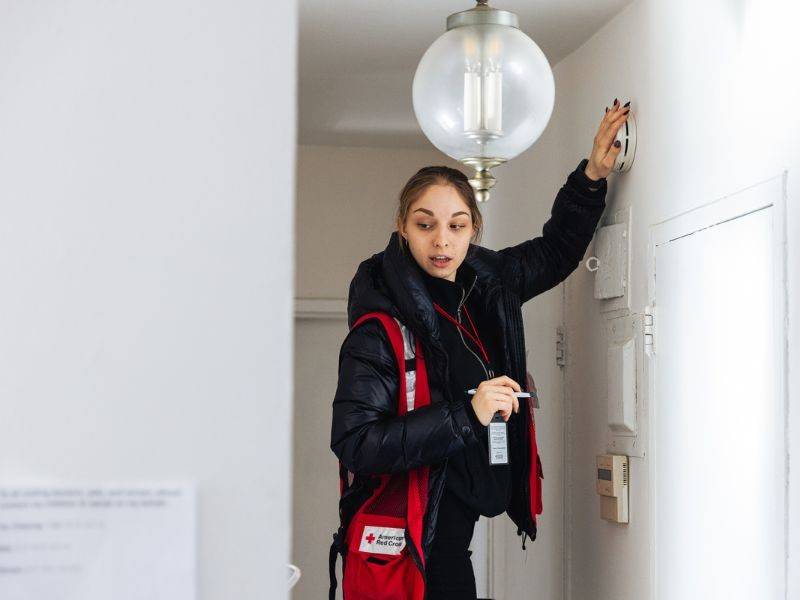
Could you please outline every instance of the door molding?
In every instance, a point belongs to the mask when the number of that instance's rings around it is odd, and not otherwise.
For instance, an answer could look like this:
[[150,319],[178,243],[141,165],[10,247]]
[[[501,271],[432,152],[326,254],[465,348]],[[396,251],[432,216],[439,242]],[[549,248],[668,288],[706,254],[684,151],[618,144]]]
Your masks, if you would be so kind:
[[[787,215],[786,211],[788,170],[703,205],[673,216],[650,226],[647,256],[648,303],[657,314],[655,251],[658,247],[680,238],[766,208],[772,207],[773,245],[774,327],[776,332],[783,332],[776,341],[776,356],[780,362],[775,368],[777,396],[783,404],[784,428],[784,492],[784,588],[787,600],[789,592],[789,545],[797,534],[792,535],[789,525],[799,530],[797,523],[800,516],[790,505],[789,452],[791,436],[789,414],[788,375],[788,294]],[[655,465],[657,455],[654,414],[655,392],[657,346],[655,352],[647,352],[647,412],[648,452],[650,456],[649,527],[653,541],[650,556],[650,600],[667,600],[657,598],[657,539],[656,518],[658,481]],[[773,191],[762,195],[763,186],[775,187]],[[655,322],[655,335],[658,336],[658,318]]]

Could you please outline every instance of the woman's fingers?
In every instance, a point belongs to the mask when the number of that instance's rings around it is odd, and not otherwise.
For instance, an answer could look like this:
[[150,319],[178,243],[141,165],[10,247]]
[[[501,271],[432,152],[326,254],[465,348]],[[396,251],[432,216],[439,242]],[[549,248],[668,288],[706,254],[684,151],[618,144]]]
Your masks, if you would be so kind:
[[510,386],[502,385],[488,385],[483,387],[486,391],[497,392],[512,396],[515,394],[514,390]]
[[492,392],[491,400],[492,406],[495,412],[500,412],[504,420],[507,421],[513,411],[515,411],[514,406],[519,403],[515,397],[509,397],[506,393],[500,392]]
[[618,116],[621,109],[618,100],[610,109],[606,106],[606,112],[604,117],[601,122],[600,126],[599,131],[604,131],[609,124],[613,121],[616,116]]
[[513,408],[514,412],[518,412],[518,407],[519,403],[514,391],[510,387],[504,386],[492,386],[486,388],[487,392],[492,392],[490,393],[499,395],[494,398],[501,397],[506,398],[509,403],[509,408]]
[[603,166],[609,169],[611,169],[615,163],[617,155],[619,154],[622,148],[622,145],[617,146],[612,143],[607,153],[604,157],[602,161]]
[[618,102],[610,109],[608,109],[598,128],[597,134],[595,138],[597,140],[605,139],[608,132],[619,120],[624,119],[630,110],[629,106],[625,107],[621,107]]
[[[624,109],[613,111],[613,115],[609,120],[607,115],[602,124],[595,139],[596,146],[606,153],[610,148],[612,143],[619,129],[625,121],[629,112],[629,106]],[[611,110],[608,115],[612,114]]]
[[497,403],[495,412],[500,412],[501,416],[506,420],[511,415],[513,410],[509,403]]
[[507,385],[513,388],[515,391],[520,392],[521,388],[519,384],[508,376],[503,375],[489,380],[482,383],[489,383],[493,385]]
[[521,391],[521,388],[519,384],[508,376],[503,375],[494,378],[482,381],[479,385],[478,388],[489,385],[505,385],[511,387],[516,391]]
[[588,161],[587,173],[595,179],[607,176],[611,171],[621,148],[614,145],[619,128],[625,123],[630,110],[630,106],[620,106],[617,99],[611,109],[607,109],[593,141],[592,151]]
[[519,402],[514,392],[521,392],[521,386],[515,381],[507,376],[501,376],[481,382],[477,388],[485,400],[489,402],[489,407],[495,412],[499,412],[505,421],[507,422],[513,412],[519,412]]
[[606,113],[599,125],[597,132],[595,136],[595,143],[602,137],[613,122],[615,118],[619,116],[619,111],[616,105],[610,109],[606,106]]
[[609,150],[620,128],[626,120],[629,111],[626,111],[618,115],[610,124],[599,140],[600,147],[607,151]]
[[628,109],[629,109],[629,106],[622,106],[618,100],[610,108],[606,107],[606,112],[604,118],[601,122],[601,125],[610,123],[617,117]]
[[503,391],[491,391],[487,397],[495,401],[501,402],[509,406],[509,408],[513,406],[513,400],[517,398],[509,396],[507,392]]
[[501,406],[503,410],[511,410],[513,405],[513,401],[505,394],[501,392],[492,393],[491,400]]

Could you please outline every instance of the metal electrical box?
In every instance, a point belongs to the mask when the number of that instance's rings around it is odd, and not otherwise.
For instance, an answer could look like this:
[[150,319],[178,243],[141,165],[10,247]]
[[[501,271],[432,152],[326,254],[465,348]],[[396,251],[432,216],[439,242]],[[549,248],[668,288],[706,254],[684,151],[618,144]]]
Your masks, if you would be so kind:
[[607,350],[607,397],[608,425],[612,431],[618,434],[636,434],[636,352],[635,341],[632,337],[622,341],[612,341]]
[[597,259],[598,265],[595,275],[594,299],[610,299],[624,296],[627,290],[628,256],[628,223],[620,223],[601,227],[596,231],[594,253]]
[[648,317],[653,318],[648,314],[634,314],[607,320],[606,368],[607,442],[607,452],[611,454],[624,454],[630,457],[644,457],[647,444],[643,434],[642,422],[646,422],[648,387],[647,370],[646,365],[648,358],[648,332],[652,342],[652,325],[646,325]]

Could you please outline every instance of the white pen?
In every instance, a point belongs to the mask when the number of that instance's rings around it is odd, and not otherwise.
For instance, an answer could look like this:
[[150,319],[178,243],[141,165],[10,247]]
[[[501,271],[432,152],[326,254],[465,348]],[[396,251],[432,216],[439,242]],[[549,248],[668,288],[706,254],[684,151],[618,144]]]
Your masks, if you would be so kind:
[[[514,395],[518,398],[530,398],[531,394],[527,392],[515,392]],[[476,389],[471,389],[466,391],[466,393],[470,395],[474,395],[477,391]]]

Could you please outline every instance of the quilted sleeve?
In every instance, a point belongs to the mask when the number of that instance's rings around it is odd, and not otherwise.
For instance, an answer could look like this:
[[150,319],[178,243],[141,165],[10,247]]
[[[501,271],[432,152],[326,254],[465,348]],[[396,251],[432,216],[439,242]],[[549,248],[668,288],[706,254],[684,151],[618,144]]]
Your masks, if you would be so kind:
[[589,180],[584,171],[588,160],[584,158],[575,170],[569,174],[566,181],[556,195],[549,220],[543,225],[542,235],[498,251],[507,260],[505,272],[510,274],[510,286],[516,290],[522,303],[552,288],[563,281],[579,264],[590,242],[605,207],[607,184],[605,178],[598,181]]
[[473,410],[462,401],[438,402],[414,410],[400,417],[397,412],[398,372],[387,334],[379,322],[370,320],[353,329],[344,340],[340,351],[338,381],[332,409],[331,449],[347,469],[354,473],[375,474],[403,471],[423,465],[436,463],[464,449],[467,445],[480,443],[473,429],[467,410]]

